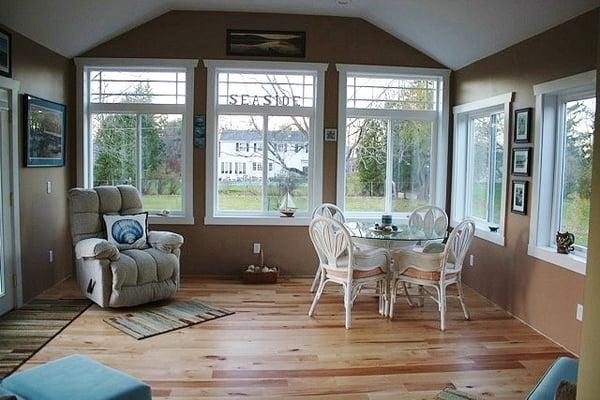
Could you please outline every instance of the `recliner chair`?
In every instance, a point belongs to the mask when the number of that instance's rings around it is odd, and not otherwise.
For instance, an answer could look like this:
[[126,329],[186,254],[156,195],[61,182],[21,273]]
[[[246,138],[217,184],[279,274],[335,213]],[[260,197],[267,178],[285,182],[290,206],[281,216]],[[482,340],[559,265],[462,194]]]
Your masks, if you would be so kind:
[[129,184],[119,186],[102,186],[91,189],[76,188],[69,190],[70,227],[75,251],[77,280],[83,294],[101,307],[119,307],[134,306],[168,298],[174,295],[179,285],[179,268],[180,248],[183,243],[183,237],[175,233],[163,231],[149,231],[147,236],[148,248],[142,249],[119,250],[113,243],[107,241],[103,218],[104,214],[129,215],[143,212],[142,200],[137,189]]

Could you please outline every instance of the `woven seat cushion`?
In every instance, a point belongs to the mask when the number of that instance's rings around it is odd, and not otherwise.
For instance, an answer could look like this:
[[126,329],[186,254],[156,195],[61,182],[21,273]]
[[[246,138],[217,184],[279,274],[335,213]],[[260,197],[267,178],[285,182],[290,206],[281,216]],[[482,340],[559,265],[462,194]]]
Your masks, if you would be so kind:
[[[365,278],[381,274],[385,274],[385,272],[382,268],[378,267],[373,269],[367,270],[361,270],[353,269],[353,279]],[[327,271],[328,275],[330,275],[341,278],[346,278],[348,274],[346,270],[342,269],[334,270],[336,269],[328,269]]]
[[[422,271],[415,268],[409,267],[401,275],[417,279],[436,281],[439,281],[441,277],[441,271]],[[455,273],[446,273],[445,277],[446,280],[451,279],[456,277],[458,275]]]

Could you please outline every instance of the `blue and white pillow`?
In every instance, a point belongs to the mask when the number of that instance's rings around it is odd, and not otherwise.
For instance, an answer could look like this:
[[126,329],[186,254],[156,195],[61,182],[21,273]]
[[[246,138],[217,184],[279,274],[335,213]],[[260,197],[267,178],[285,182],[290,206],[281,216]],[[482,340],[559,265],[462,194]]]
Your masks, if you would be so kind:
[[103,217],[105,222],[108,241],[116,245],[119,250],[136,249],[144,249],[148,247],[147,242],[147,223],[148,213],[141,213],[130,215],[104,215]]

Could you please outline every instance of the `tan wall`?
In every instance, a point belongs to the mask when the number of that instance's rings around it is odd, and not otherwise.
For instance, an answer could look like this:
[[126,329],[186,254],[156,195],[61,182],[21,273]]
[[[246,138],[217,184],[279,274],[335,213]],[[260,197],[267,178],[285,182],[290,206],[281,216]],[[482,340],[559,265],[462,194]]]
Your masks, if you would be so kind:
[[[326,78],[324,127],[337,127],[337,74],[334,63],[341,63],[434,67],[438,68],[442,66],[416,50],[361,19],[319,16],[208,12],[178,11],[165,14],[87,52],[84,56],[97,57],[122,57],[220,59],[231,58],[225,55],[225,33],[227,28],[289,30],[307,31],[306,58],[300,61],[330,63]],[[182,268],[184,274],[236,274],[242,264],[254,261],[252,242],[263,243],[267,262],[277,265],[287,274],[314,274],[316,260],[306,227],[205,226],[203,222],[205,211],[205,150],[194,149],[194,211],[196,224],[192,226],[173,226],[168,228],[185,235],[186,241],[183,251]],[[327,141],[324,145],[324,178],[323,189],[325,201],[335,201],[336,169],[336,145]],[[206,70],[201,66],[196,70],[195,113],[206,113]]]
[[[600,250],[600,140],[595,140],[594,147],[594,161],[592,187],[592,206],[590,214],[590,229],[588,263],[585,285],[585,295],[584,320],[582,332],[581,357],[578,379],[577,400],[595,400],[600,395],[600,381],[598,377],[598,370],[600,366],[600,347],[598,339],[598,332],[600,332],[600,292]],[[595,138],[598,139],[598,129],[600,125],[600,77],[600,24],[599,22],[598,33],[597,61],[596,104]]]
[[[507,196],[506,247],[501,247],[479,239],[474,240],[472,252],[475,256],[475,268],[468,268],[465,274],[465,283],[574,352],[579,350],[581,323],[575,320],[576,304],[583,301],[584,276],[527,256],[530,217],[510,213],[510,181]],[[513,110],[525,107],[535,107],[532,85],[591,70],[596,68],[596,52],[598,36],[598,11],[597,9],[457,71],[453,74],[453,104],[460,104],[511,91],[515,92]],[[511,116],[511,139],[513,117]]]
[[[56,168],[20,168],[20,194],[23,295],[25,302],[70,274],[72,270],[72,253],[70,237],[68,231],[66,191],[72,185],[74,164],[72,156],[67,158],[66,167]],[[73,113],[71,97],[73,86],[73,74],[72,61],[59,55],[19,34],[12,32],[12,71],[13,79],[20,81],[22,92],[67,105],[67,113]],[[72,129],[67,139],[68,150],[73,149],[74,132]],[[55,261],[51,265],[48,261],[48,250],[54,250]],[[47,181],[52,181],[52,194],[46,194]],[[19,120],[20,143],[24,142],[22,124]],[[21,144],[20,150],[21,167],[23,164],[23,148]],[[23,114],[21,108],[19,115],[21,120]]]

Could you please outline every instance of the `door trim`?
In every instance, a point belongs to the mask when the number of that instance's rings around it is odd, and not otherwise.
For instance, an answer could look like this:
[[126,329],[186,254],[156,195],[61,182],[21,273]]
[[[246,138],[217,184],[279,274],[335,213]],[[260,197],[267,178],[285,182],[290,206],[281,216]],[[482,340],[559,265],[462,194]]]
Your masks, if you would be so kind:
[[8,258],[8,263],[12,262],[13,272],[16,277],[15,300],[15,307],[20,308],[23,304],[23,289],[22,274],[21,253],[20,220],[19,179],[19,127],[20,123],[19,110],[19,98],[20,82],[16,80],[0,76],[0,88],[8,91],[10,108],[9,125],[10,136],[9,161],[11,168],[9,175],[9,185],[12,196],[12,200],[9,204],[11,229],[8,231],[9,239],[12,244]]

